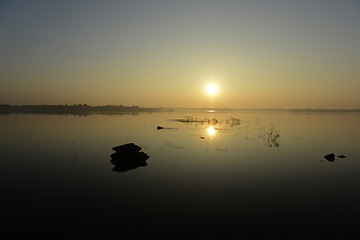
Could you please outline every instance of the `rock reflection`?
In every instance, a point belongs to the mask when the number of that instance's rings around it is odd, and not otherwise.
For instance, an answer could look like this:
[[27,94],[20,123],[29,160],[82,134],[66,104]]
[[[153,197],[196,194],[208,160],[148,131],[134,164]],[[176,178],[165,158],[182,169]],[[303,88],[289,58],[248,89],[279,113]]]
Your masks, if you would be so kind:
[[122,145],[112,148],[116,152],[112,154],[111,155],[111,163],[116,166],[113,169],[113,171],[122,172],[124,172],[138,168],[138,167],[147,166],[146,160],[150,157],[145,153],[141,151],[141,147],[138,146],[133,143],[129,143],[127,144]]

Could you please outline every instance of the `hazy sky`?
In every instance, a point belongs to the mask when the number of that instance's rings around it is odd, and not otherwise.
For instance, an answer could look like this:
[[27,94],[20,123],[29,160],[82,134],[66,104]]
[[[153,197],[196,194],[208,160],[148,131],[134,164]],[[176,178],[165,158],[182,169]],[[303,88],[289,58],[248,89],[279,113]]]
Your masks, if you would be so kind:
[[[231,0],[214,1],[208,0],[120,1],[87,1],[15,0],[0,2],[0,103],[17,104],[72,104],[85,103],[93,105],[113,104],[136,105],[151,107],[207,107],[212,103],[214,107],[249,108],[277,107],[284,108],[300,107],[327,108],[360,108],[360,1],[356,0]],[[215,83],[219,90],[212,100],[205,90],[209,82]]]

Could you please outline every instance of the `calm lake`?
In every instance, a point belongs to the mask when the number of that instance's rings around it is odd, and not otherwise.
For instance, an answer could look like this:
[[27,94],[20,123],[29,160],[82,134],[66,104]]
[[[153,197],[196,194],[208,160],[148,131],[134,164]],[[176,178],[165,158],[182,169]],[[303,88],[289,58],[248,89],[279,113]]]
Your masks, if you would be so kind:
[[[278,234],[290,229],[293,235],[313,231],[323,234],[341,232],[345,234],[353,228],[359,226],[360,212],[360,113],[313,113],[242,111],[234,112],[177,111],[169,112],[110,115],[95,114],[86,116],[68,115],[12,114],[0,116],[1,225],[13,233],[71,236],[75,234],[89,236],[96,234],[141,237],[155,235],[172,237],[181,236],[232,236],[237,237],[266,231]],[[148,156],[147,165],[125,171],[119,171],[111,161],[112,148],[125,143],[136,143]],[[334,152],[335,158],[330,161],[323,156]]]

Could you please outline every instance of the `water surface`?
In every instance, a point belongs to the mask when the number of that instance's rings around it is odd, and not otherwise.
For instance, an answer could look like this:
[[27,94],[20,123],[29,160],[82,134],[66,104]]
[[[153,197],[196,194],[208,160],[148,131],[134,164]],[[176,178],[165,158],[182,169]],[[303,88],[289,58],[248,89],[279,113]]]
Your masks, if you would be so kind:
[[[339,229],[345,233],[359,223],[360,211],[359,207],[360,167],[359,149],[360,137],[360,113],[313,113],[267,112],[195,112],[171,112],[89,116],[18,114],[0,115],[1,187],[1,213],[3,226],[16,232],[70,236],[74,234],[90,235],[94,234],[128,236],[146,236],[153,234],[170,236],[234,236],[266,230],[279,234],[288,228],[298,232],[314,231],[330,233]],[[131,142],[141,146],[143,151],[150,156],[146,166],[118,173],[111,162],[112,147]],[[323,156],[330,153],[336,154],[335,161],[328,161]],[[329,223],[335,224],[337,228],[328,228]],[[336,157],[342,154],[347,158]],[[158,131],[157,126],[164,127]]]

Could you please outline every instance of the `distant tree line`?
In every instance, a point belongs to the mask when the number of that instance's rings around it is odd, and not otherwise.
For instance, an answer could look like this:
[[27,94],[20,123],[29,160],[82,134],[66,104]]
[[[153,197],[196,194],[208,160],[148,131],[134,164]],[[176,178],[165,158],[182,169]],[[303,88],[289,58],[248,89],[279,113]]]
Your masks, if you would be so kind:
[[343,113],[354,112],[360,112],[360,109],[341,109],[331,108],[327,109],[315,108],[295,108],[291,109],[281,108],[267,108],[259,109],[241,108],[243,109],[238,109],[236,110],[243,111],[262,111],[267,112],[265,111],[272,112],[290,112],[309,113],[318,113],[322,112],[327,113],[338,113],[345,112]]
[[290,109],[290,111],[295,112],[360,112],[360,109],[315,109],[309,108],[306,108],[302,109]]
[[165,110],[161,108],[146,108],[140,107],[136,105],[129,106],[119,105],[111,105],[93,106],[85,104],[78,104],[70,105],[66,104],[62,105],[63,104],[57,105],[20,105],[0,104],[0,114],[15,113],[29,113],[52,114],[73,114],[86,115],[94,113],[107,114],[127,113],[150,112],[159,112]]

